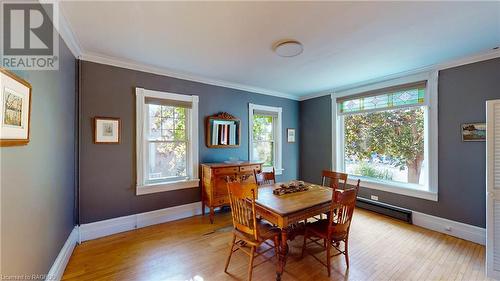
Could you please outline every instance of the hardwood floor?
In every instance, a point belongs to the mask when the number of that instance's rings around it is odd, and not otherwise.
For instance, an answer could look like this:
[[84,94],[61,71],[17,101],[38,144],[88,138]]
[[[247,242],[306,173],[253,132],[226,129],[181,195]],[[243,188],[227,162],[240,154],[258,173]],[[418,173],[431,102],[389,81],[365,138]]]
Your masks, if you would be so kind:
[[[209,218],[200,216],[126,232],[86,242],[76,247],[64,274],[63,280],[186,280],[194,281],[225,280],[246,280],[248,258],[245,254],[237,252],[233,255],[229,269],[230,275],[226,275],[223,271],[230,241],[231,221],[230,212],[216,214],[214,225],[209,223]],[[332,258],[332,277],[328,279],[326,269],[310,256],[300,259],[302,235],[290,243],[290,254],[282,280],[469,280],[485,280],[485,250],[483,246],[411,225],[360,209],[356,209],[353,220],[350,237],[350,268],[347,273],[343,256]],[[267,262],[254,269],[253,280],[275,280],[275,264]],[[325,254],[312,246],[309,251],[318,253],[318,257],[325,258]]]

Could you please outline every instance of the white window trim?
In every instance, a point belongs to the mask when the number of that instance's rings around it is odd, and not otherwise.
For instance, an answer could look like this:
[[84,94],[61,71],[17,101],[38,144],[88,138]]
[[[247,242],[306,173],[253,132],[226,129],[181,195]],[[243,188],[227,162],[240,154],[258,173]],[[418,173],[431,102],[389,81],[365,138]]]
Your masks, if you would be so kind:
[[428,167],[428,177],[428,191],[420,190],[409,188],[403,184],[391,183],[390,184],[379,182],[375,180],[368,180],[362,177],[350,176],[348,183],[354,184],[357,179],[361,179],[361,186],[374,189],[434,201],[438,201],[438,70],[419,73],[399,78],[372,84],[338,92],[331,94],[332,104],[332,160],[333,170],[344,171],[343,162],[343,144],[344,140],[343,129],[343,116],[337,114],[337,98],[348,96],[367,91],[408,83],[427,80],[427,85],[425,93],[426,121],[424,125],[425,131],[425,160]]
[[275,130],[276,132],[274,136],[275,137],[274,142],[276,144],[274,157],[275,161],[274,166],[276,176],[277,175],[282,175],[283,170],[282,165],[282,111],[282,107],[274,107],[270,106],[260,105],[249,103],[249,160],[252,161],[253,157],[253,118],[255,110],[260,111],[265,111],[270,112],[277,113],[278,116]]
[[[136,191],[136,195],[150,194],[152,193],[176,190],[197,187],[199,186],[199,171],[198,164],[199,159],[198,152],[198,105],[199,97],[194,95],[184,95],[157,91],[140,88],[136,88],[136,170],[137,176]],[[146,128],[144,124],[146,110],[145,97],[162,98],[187,102],[191,102],[192,105],[188,119],[189,124],[188,126],[189,130],[188,135],[190,142],[188,149],[188,154],[190,166],[187,167],[188,171],[188,179],[163,183],[156,183],[146,184],[145,178],[147,166],[143,164],[147,153],[145,144]]]

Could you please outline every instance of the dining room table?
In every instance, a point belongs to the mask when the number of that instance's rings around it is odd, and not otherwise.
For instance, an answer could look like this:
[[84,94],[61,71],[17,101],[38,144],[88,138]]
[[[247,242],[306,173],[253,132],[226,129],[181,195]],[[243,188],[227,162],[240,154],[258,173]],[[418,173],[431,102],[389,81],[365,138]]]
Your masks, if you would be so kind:
[[280,241],[278,259],[276,271],[276,280],[281,280],[282,275],[285,267],[288,253],[288,240],[294,237],[300,229],[301,223],[312,217],[329,212],[332,205],[332,199],[333,189],[329,187],[313,184],[305,182],[304,185],[308,187],[307,190],[279,195],[273,194],[273,190],[280,188],[282,183],[278,183],[259,186],[256,202],[256,214],[271,223],[276,227],[280,229]]

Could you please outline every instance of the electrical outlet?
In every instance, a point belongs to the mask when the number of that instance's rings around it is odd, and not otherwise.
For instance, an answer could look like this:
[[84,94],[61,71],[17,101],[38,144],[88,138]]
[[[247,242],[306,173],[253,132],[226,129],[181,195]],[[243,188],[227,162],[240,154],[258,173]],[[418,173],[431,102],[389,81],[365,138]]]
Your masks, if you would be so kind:
[[371,201],[372,200],[378,201],[378,196],[374,195],[371,195],[370,199],[371,197]]

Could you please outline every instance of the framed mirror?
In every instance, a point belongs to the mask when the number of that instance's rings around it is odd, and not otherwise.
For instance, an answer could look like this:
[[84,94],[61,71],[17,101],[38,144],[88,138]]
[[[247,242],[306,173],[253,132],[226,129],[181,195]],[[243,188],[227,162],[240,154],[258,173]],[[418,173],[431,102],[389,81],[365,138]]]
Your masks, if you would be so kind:
[[206,143],[207,147],[212,148],[239,147],[240,143],[241,121],[232,115],[225,112],[221,112],[207,117],[206,122]]

